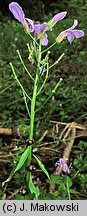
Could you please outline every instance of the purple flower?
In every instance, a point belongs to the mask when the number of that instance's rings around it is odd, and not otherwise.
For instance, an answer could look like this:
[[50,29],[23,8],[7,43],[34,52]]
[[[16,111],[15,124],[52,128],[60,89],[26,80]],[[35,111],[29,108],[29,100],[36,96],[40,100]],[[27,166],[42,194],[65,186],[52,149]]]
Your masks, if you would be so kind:
[[34,32],[34,37],[37,41],[39,39],[41,40],[41,44],[45,46],[48,44],[48,37],[46,33],[47,30],[52,29],[52,28],[57,22],[57,21],[61,20],[65,17],[67,13],[66,11],[64,12],[59,13],[54,16],[48,23],[45,22],[41,24],[36,24],[35,26],[33,20],[30,19],[25,17],[25,14],[22,9],[19,5],[18,3],[14,2],[13,2],[9,4],[9,9],[17,20],[24,26],[28,33],[30,30],[30,32]]
[[32,32],[34,31],[34,23],[31,19],[27,18],[25,18],[25,15],[22,9],[19,5],[18,3],[14,2],[13,2],[9,4],[9,9],[17,20],[29,31]]
[[67,164],[68,158],[60,158],[58,162],[55,163],[56,168],[56,172],[54,173],[60,173],[62,169],[65,173],[66,172],[70,173],[70,170]]
[[47,30],[52,29],[53,26],[60,20],[61,20],[66,16],[67,12],[65,11],[66,12],[62,12],[57,14],[47,23],[45,22],[41,24],[36,24],[34,27],[35,32],[34,33],[34,37],[36,40],[41,39],[41,44],[45,46],[48,44],[48,37],[46,33]]
[[46,26],[46,22],[45,22],[41,24],[36,24],[34,27],[35,32],[34,33],[34,37],[36,40],[41,39],[41,44],[45,46],[48,44],[48,37],[46,33],[45,34]]
[[40,73],[43,74],[44,70],[43,72],[44,68],[43,66],[40,66]]
[[66,17],[67,11],[65,11],[60,13],[59,13],[54,16],[47,24],[47,27],[52,29],[53,26],[59,21],[63,19],[64,19],[65,15]]
[[84,32],[83,31],[78,29],[73,29],[78,25],[78,21],[76,20],[74,20],[74,23],[71,28],[69,28],[66,30],[65,30],[59,34],[60,35],[56,38],[56,42],[59,43],[65,38],[67,37],[68,40],[71,44],[74,39],[74,37],[79,38],[84,36]]

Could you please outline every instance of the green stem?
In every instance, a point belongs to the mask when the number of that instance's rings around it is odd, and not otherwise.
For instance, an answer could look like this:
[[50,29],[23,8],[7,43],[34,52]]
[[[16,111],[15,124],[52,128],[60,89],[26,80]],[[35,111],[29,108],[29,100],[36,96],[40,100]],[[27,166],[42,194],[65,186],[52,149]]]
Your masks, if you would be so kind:
[[36,112],[37,112],[43,108],[45,104],[46,104],[56,91],[62,81],[62,78],[60,78],[60,79],[53,90],[52,90],[50,94],[43,104],[42,103],[41,107],[36,110]]
[[66,53],[62,53],[61,55],[56,62],[55,62],[50,66],[49,66],[48,70],[53,67],[57,64],[58,64],[61,59],[62,59],[65,54]]
[[23,92],[23,96],[25,104],[29,117],[30,117],[30,113],[27,102],[26,97],[24,91]]
[[36,72],[36,76],[34,86],[33,95],[31,103],[31,109],[30,122],[30,130],[29,139],[32,140],[33,138],[34,122],[35,112],[36,95],[37,91],[37,83],[38,79],[38,75]]
[[37,91],[37,96],[38,96],[44,87],[45,84],[48,77],[48,62],[47,65],[47,69],[45,70],[47,70],[45,78],[42,85],[41,86],[38,92]]
[[[45,84],[48,77],[48,69],[49,63],[48,63],[50,51],[48,51],[46,56],[45,57],[44,61],[42,62],[44,63],[43,67],[44,71],[43,72],[46,72],[46,76],[45,73],[43,75],[45,75],[45,78],[42,85],[37,94],[38,95],[39,95],[41,91]],[[40,73],[38,82],[38,86],[42,77],[42,73],[41,71]],[[45,68],[46,68],[46,69],[45,70]]]
[[[62,53],[60,57],[50,66],[49,65],[48,70],[55,66],[57,64],[58,64],[65,54],[66,53]],[[46,70],[43,71],[46,72],[47,68]]]
[[39,45],[35,38],[28,32],[28,34],[31,38],[36,44],[39,48]]
[[70,190],[69,189],[68,178],[66,183],[67,187],[67,191],[69,200],[70,200]]
[[1,94],[12,86],[16,83],[16,81],[14,82],[1,91],[0,94]]
[[25,70],[32,80],[34,81],[34,79],[27,68],[23,60],[19,51],[18,49],[17,52],[17,53],[21,62],[21,63],[23,66]]
[[56,42],[53,43],[53,44],[43,51],[42,52],[42,53],[46,52],[54,46],[56,45]]
[[38,81],[39,75],[39,69],[40,71],[39,67],[40,69],[41,55],[41,43],[40,41],[39,49],[38,60],[37,65],[36,78],[35,76],[34,86],[32,99],[31,104],[31,108],[30,123],[30,130],[29,139],[32,140],[33,139],[34,125],[35,111],[36,98],[37,92]]
[[31,99],[23,87],[18,78],[16,74],[12,63],[11,62],[9,63],[13,73],[15,79],[19,85],[22,90],[22,92],[24,92],[28,99],[31,100]]

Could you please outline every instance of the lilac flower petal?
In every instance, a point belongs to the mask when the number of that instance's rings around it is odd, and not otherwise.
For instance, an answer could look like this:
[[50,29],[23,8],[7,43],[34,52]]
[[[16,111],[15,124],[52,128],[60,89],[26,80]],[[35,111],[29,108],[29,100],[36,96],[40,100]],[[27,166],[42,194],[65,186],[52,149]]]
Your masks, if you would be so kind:
[[41,24],[40,29],[42,33],[45,29],[46,27],[46,22],[45,22]]
[[73,39],[74,41],[74,36],[73,32],[69,32],[69,34],[67,30],[66,34],[67,38],[70,43],[72,43]]
[[68,173],[69,174],[70,174],[70,170],[67,164],[64,164],[63,169],[63,171]]
[[40,24],[36,24],[34,27],[35,31],[35,33],[39,33],[41,31],[40,26]]
[[30,18],[26,18],[24,19],[28,22],[26,23],[29,23],[30,27],[29,25],[30,32],[33,32],[34,30],[34,24],[33,20],[29,19]]
[[40,66],[40,73],[44,72],[43,71],[43,66]]
[[84,32],[81,30],[79,30],[75,29],[77,30],[72,30],[76,38],[79,38],[84,36]]
[[74,20],[74,23],[71,28],[69,28],[60,33],[58,37],[57,35],[56,42],[59,43],[60,43],[66,36],[68,40],[71,44],[74,39],[74,37],[79,38],[83,36],[84,36],[84,32],[82,30],[76,29],[74,31],[74,28],[78,25],[78,21],[76,20]]
[[45,46],[48,44],[48,37],[46,33],[45,32],[43,39],[41,40],[41,44]]
[[68,174],[70,174],[70,171],[69,166],[67,170]]
[[64,163],[69,159],[67,158],[60,158],[59,161],[60,164],[62,165],[66,164]]
[[59,162],[61,165],[64,165],[64,160],[65,159],[61,158],[60,157]]
[[57,167],[55,172],[56,174],[60,172],[60,168],[58,167]]
[[56,21],[56,22],[60,20],[64,19],[65,15],[66,17],[67,11],[65,11],[60,13],[59,13],[55,15],[52,19],[52,21]]
[[41,24],[36,24],[34,27],[36,33],[41,33],[45,30],[46,26],[46,22],[45,22]]
[[52,28],[59,20],[61,20],[66,16],[67,12],[68,11],[64,11],[64,12],[59,13],[54,16],[47,24],[47,28],[49,29],[53,29]]
[[21,23],[22,23],[22,25],[32,32],[34,31],[34,23],[31,19],[25,18],[25,15],[22,9],[19,5],[19,4],[15,2],[11,2],[13,3],[9,4],[9,9],[17,20]]
[[[46,23],[45,22],[41,24],[36,24],[34,27],[34,31],[35,29],[34,33],[34,37],[37,41],[40,35],[41,34],[42,34],[46,27]],[[48,44],[48,37],[46,33],[44,33],[44,35],[42,39],[41,40],[41,44],[45,46]]]
[[9,4],[9,9],[17,20],[24,25],[26,25],[25,16],[25,15],[22,9],[19,5],[18,3],[14,2],[13,2]]
[[34,32],[34,37],[37,42],[38,38],[36,32]]
[[65,172],[71,173],[70,172],[70,170],[66,162],[68,161],[68,158],[60,158],[58,162],[55,163],[56,169],[55,173],[58,173],[63,170]]
[[68,165],[65,163],[63,166],[63,171],[66,172],[68,171]]
[[78,24],[78,20],[75,19],[74,21],[74,25],[73,23],[72,27],[71,27],[66,30],[73,30]]
[[48,40],[46,32],[45,34],[44,31],[46,27],[46,22],[45,22],[41,24],[36,24],[34,27],[34,31],[35,29],[34,33],[34,37],[37,41],[39,39],[41,34],[43,33],[43,37],[42,35],[43,38],[41,40],[42,45],[46,46],[48,44]]
[[77,30],[66,30],[66,35],[69,42],[70,42],[71,44],[74,39],[74,37],[79,38],[83,36],[84,36],[84,32],[81,30],[79,30],[75,29]]

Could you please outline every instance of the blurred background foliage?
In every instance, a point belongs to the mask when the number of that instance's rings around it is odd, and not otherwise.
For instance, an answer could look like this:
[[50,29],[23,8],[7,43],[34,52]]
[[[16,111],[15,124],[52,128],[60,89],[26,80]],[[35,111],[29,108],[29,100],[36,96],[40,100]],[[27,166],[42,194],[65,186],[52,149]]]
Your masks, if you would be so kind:
[[[66,39],[62,43],[52,48],[50,56],[50,64],[52,64],[64,51],[65,55],[59,64],[49,71],[49,77],[44,89],[38,99],[36,104],[38,109],[39,108],[53,88],[61,76],[63,79],[61,85],[56,93],[44,108],[38,112],[35,120],[36,126],[36,134],[41,131],[41,133],[50,127],[49,119],[59,121],[71,122],[74,121],[82,124],[87,122],[87,54],[87,0],[59,0],[55,1],[47,0],[49,1],[41,0],[16,0],[23,8],[27,17],[41,22],[48,21],[57,13],[65,10],[69,11],[65,19],[57,23],[52,32],[49,32],[49,46],[53,43],[57,35],[62,31],[73,25],[73,19],[77,19],[79,23],[77,27],[78,29],[82,29],[85,33],[84,37],[80,39],[75,39],[71,45]],[[19,127],[25,130],[28,124],[29,126],[29,121],[26,109],[23,100],[22,93],[20,88],[14,79],[12,72],[10,68],[9,63],[12,61],[15,67],[16,72],[22,84],[25,85],[26,90],[30,95],[32,88],[32,84],[22,66],[18,58],[16,50],[20,50],[20,52],[27,67],[31,70],[33,75],[35,74],[35,68],[30,65],[28,58],[28,52],[26,44],[31,42],[29,37],[25,34],[23,29],[21,25],[16,21],[8,9],[8,5],[12,0],[0,0],[0,127]],[[87,143],[80,140],[79,145],[76,140],[74,147],[75,149],[72,155],[74,161],[72,166],[70,175],[74,185],[74,188],[81,192],[79,196],[72,195],[71,199],[80,199],[87,198],[87,190],[86,186],[87,178],[87,168],[86,163],[87,159],[86,152],[87,147]],[[52,196],[48,194],[44,194],[42,190],[42,195],[41,199],[59,199],[59,195],[57,192]],[[16,187],[20,185],[22,181],[24,182],[23,176],[17,174],[17,183]],[[6,165],[6,167],[7,173],[9,169]],[[64,191],[64,186],[60,191]],[[62,198],[66,197],[66,192]],[[10,160],[11,165],[14,162]],[[75,174],[79,172],[79,175]],[[15,199],[21,199],[16,197]]]
[[[51,50],[50,60],[50,64],[54,61],[60,56],[62,52],[65,52],[65,56],[58,65],[49,72],[49,78],[44,90],[43,90],[41,99],[37,104],[38,108],[46,98],[48,94],[52,89],[56,81],[61,77],[64,79],[60,87],[57,91],[54,97],[47,106],[50,106],[49,118],[64,121],[71,121],[73,120],[78,122],[79,120],[83,122],[86,120],[87,96],[87,63],[86,59],[87,53],[87,36],[86,19],[87,15],[86,11],[87,5],[87,1],[83,0],[80,1],[76,0],[69,0],[71,1],[64,0],[60,1],[60,0],[54,2],[50,0],[46,1],[36,0],[30,1],[32,0],[18,0],[17,2],[22,6],[25,12],[26,16],[37,21],[43,22],[44,21],[49,21],[52,17],[55,14],[62,11],[67,10],[68,14],[66,18],[58,23],[56,25],[52,32],[49,32],[49,45],[54,42],[55,38],[61,31],[70,27],[73,23],[73,19],[78,19],[79,23],[78,28],[84,30],[85,34],[83,38],[79,39],[75,39],[71,45],[65,40]],[[12,61],[16,69],[17,74],[20,78],[22,83],[26,85],[27,92],[30,93],[32,86],[30,80],[27,79],[27,76],[19,61],[16,50],[19,49],[25,62],[27,67],[31,69],[32,73],[36,73],[34,69],[30,64],[28,60],[28,52],[26,44],[30,41],[29,37],[25,34],[23,29],[21,25],[16,21],[8,9],[8,4],[12,1],[8,0],[0,1],[0,64],[0,121],[2,125],[11,127],[11,125],[18,125],[22,120],[27,122],[27,114],[22,97],[22,93],[19,87],[14,80],[13,75],[8,63]],[[43,115],[45,110],[47,114],[47,108],[43,107],[45,108],[39,113],[39,117]]]

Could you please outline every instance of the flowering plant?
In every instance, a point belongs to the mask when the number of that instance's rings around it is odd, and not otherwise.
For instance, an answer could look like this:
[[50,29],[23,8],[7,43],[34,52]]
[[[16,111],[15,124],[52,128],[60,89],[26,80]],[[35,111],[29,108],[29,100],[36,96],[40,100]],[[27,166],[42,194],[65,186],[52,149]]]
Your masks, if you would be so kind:
[[[14,76],[22,91],[25,104],[29,117],[30,121],[30,125],[29,138],[27,141],[27,145],[28,145],[21,157],[16,167],[12,172],[9,177],[3,184],[4,186],[4,183],[10,181],[14,173],[18,171],[24,164],[26,161],[26,166],[29,167],[31,163],[32,157],[33,156],[36,160],[40,167],[47,176],[49,178],[50,178],[48,173],[44,166],[37,156],[33,153],[32,144],[33,144],[34,122],[36,111],[36,101],[38,97],[42,90],[43,89],[48,77],[48,73],[50,69],[51,68],[55,65],[59,63],[59,61],[63,58],[64,54],[63,52],[60,57],[51,65],[49,65],[49,61],[50,49],[58,43],[62,42],[62,40],[66,37],[71,44],[74,39],[74,37],[79,38],[83,36],[84,36],[84,31],[80,30],[74,28],[78,25],[78,20],[74,20],[74,23],[72,27],[67,29],[67,30],[62,31],[56,38],[54,43],[43,51],[42,48],[43,46],[47,46],[49,42],[47,32],[52,30],[55,24],[59,21],[63,20],[67,14],[67,11],[61,12],[57,14],[48,22],[46,22],[35,24],[35,22],[29,18],[26,18],[24,12],[17,2],[13,2],[9,4],[9,9],[12,13],[15,18],[16,19],[21,23],[24,28],[26,35],[27,33],[32,40],[32,44],[27,44],[29,53],[29,61],[33,64],[35,65],[36,71],[35,77],[32,76],[31,72],[27,69],[19,51],[17,49],[17,53],[22,64],[29,77],[33,82],[33,89],[32,98],[28,95],[25,89],[18,78],[13,65],[14,64],[10,63],[10,66],[14,75]],[[37,198],[39,194],[39,192],[38,188],[35,188],[32,182],[32,178],[31,174],[28,170],[27,172],[26,181],[28,187],[31,191],[31,192],[36,194]],[[59,166],[59,168],[56,168],[56,172],[60,172],[60,168],[62,165],[62,170],[69,173],[69,169],[66,163],[67,159],[65,160],[61,158],[57,164],[55,164]],[[62,78],[60,78],[56,84],[56,85],[42,106],[43,107],[56,91],[56,90],[59,86],[62,80]],[[42,75],[44,75],[44,79],[43,84],[39,86],[40,81]],[[31,101],[31,106],[30,110],[27,102],[27,98]],[[43,53],[45,54],[45,58],[43,60]]]
[[55,163],[56,169],[55,173],[60,173],[62,169],[65,173],[66,172],[70,173],[70,170],[66,162],[68,161],[68,158],[60,158],[58,162]]

